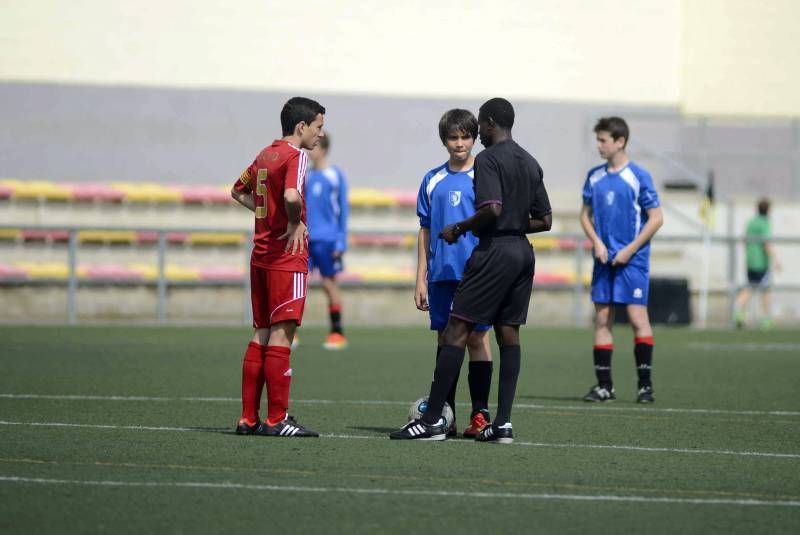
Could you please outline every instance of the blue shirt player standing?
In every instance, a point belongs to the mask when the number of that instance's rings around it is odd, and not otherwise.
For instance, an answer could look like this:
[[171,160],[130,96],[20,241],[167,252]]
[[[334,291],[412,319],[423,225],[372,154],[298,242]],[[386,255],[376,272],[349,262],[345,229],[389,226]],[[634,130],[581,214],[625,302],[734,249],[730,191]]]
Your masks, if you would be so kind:
[[341,293],[335,275],[343,270],[342,257],[347,248],[347,223],[349,211],[347,182],[345,176],[339,168],[328,164],[328,155],[330,142],[327,134],[309,154],[315,169],[308,175],[305,191],[306,208],[309,234],[309,274],[315,268],[319,270],[328,302],[330,322],[330,331],[325,340],[323,347],[330,350],[339,350],[347,347],[347,340],[343,332],[341,319],[342,303]]
[[[452,246],[439,236],[445,227],[468,218],[474,214],[474,158],[471,153],[478,131],[478,121],[470,111],[452,108],[443,115],[439,124],[439,136],[449,155],[448,161],[428,172],[423,179],[419,190],[417,208],[420,224],[418,239],[418,255],[415,295],[417,309],[429,312],[431,330],[438,331],[437,354],[441,351],[443,330],[447,324],[455,292],[467,262],[479,239],[470,232]],[[492,374],[491,351],[487,334],[490,325],[477,325],[466,341],[470,357],[468,379],[472,404],[470,424],[463,432],[463,437],[474,438],[489,423],[488,400]],[[446,400],[455,413],[456,378]],[[455,420],[448,430],[448,436],[457,435]]]
[[595,259],[592,277],[591,298],[595,306],[595,322],[593,355],[597,383],[583,399],[592,402],[616,399],[611,374],[611,360],[614,347],[612,333],[614,317],[614,304],[624,304],[634,332],[634,351],[638,377],[637,403],[650,403],[654,401],[651,375],[653,348],[653,334],[647,310],[648,297],[650,240],[664,222],[658,196],[651,176],[647,171],[628,159],[625,150],[629,137],[629,127],[621,117],[609,117],[599,119],[594,129],[599,153],[607,162],[590,170],[583,188],[583,206],[580,216],[581,226],[593,245]]

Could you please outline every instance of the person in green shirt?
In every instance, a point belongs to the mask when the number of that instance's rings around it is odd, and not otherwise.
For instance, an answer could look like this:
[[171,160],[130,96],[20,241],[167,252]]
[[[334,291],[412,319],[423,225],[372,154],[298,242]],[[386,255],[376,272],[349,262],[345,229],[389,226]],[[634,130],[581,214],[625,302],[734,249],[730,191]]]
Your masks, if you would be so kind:
[[747,276],[748,284],[741,289],[735,300],[735,313],[734,317],[737,328],[742,328],[744,324],[746,306],[755,291],[760,291],[761,295],[762,315],[761,323],[763,328],[768,328],[772,326],[770,311],[769,282],[771,269],[779,270],[780,266],[776,259],[773,246],[769,241],[771,234],[771,227],[768,217],[770,206],[770,200],[763,198],[757,202],[757,215],[749,220],[746,227],[746,240],[745,249]]

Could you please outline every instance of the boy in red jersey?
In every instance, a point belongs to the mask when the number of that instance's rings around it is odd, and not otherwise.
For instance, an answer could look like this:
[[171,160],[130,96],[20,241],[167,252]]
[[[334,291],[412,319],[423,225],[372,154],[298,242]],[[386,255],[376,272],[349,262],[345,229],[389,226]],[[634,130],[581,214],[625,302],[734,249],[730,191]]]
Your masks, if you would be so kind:
[[[290,437],[317,437],[317,433],[301,426],[287,413],[292,372],[290,365],[291,344],[297,327],[301,324],[305,302],[308,265],[306,216],[303,193],[308,157],[301,149],[312,149],[324,135],[322,131],[325,108],[315,101],[302,97],[293,97],[285,103],[280,115],[283,137],[262,150],[251,165],[243,172],[231,190],[232,198],[255,213],[254,243],[250,269],[254,335],[245,352],[242,371],[242,414],[236,428],[236,434]],[[265,422],[260,421],[259,410],[262,387],[267,386],[268,412]]]

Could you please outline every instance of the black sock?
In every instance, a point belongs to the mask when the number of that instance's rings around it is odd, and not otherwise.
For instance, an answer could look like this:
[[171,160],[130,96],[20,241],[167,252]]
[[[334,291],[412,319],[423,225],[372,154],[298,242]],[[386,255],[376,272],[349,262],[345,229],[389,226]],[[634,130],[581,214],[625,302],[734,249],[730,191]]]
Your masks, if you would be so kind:
[[638,389],[646,386],[650,387],[652,386],[651,377],[653,350],[653,344],[640,341],[637,338],[634,349],[634,353],[638,377]]
[[611,363],[613,351],[613,344],[608,344],[606,345],[595,345],[593,349],[594,367],[598,385],[610,389],[613,385],[611,374]]
[[520,345],[508,345],[500,348],[500,365],[497,413],[494,420],[495,425],[501,426],[510,421],[511,411],[515,395],[517,381],[520,369],[521,353]]
[[[455,399],[457,386],[460,373],[460,369],[455,378],[453,384],[447,396],[446,401],[453,411],[454,419],[456,410],[455,405]],[[436,353],[437,365],[441,352],[441,346],[437,346],[437,355]]]
[[435,424],[440,419],[443,407],[447,396],[455,379],[458,374],[462,364],[466,348],[446,345],[440,348],[434,375],[434,379],[432,384],[428,402],[428,406],[422,418],[425,423],[430,424]]
[[491,385],[491,381],[493,369],[493,361],[469,361],[469,371],[468,380],[472,405],[472,413],[482,410],[488,410],[488,401]]
[[341,322],[341,305],[333,305],[329,307],[329,312],[331,327],[331,332],[336,333],[343,334]]

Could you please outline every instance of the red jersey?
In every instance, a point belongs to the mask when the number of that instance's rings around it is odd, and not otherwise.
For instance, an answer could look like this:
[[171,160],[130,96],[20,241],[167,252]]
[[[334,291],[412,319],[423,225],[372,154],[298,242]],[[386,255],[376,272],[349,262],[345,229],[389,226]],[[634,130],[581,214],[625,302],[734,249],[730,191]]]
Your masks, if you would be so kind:
[[[251,193],[254,199],[255,213],[254,246],[251,257],[251,264],[265,269],[308,273],[308,246],[307,239],[303,252],[293,255],[285,250],[288,239],[277,239],[286,232],[288,221],[284,203],[284,193],[286,189],[297,189],[302,198],[306,173],[308,157],[301,149],[284,140],[275,140],[272,144],[261,151],[254,161],[241,175],[234,187],[239,192]],[[306,224],[305,200],[303,201],[301,221]]]

